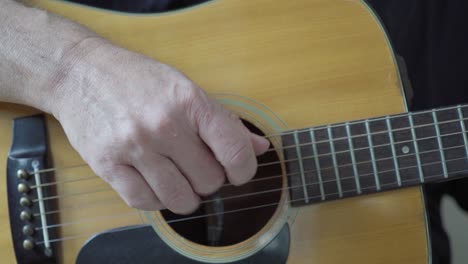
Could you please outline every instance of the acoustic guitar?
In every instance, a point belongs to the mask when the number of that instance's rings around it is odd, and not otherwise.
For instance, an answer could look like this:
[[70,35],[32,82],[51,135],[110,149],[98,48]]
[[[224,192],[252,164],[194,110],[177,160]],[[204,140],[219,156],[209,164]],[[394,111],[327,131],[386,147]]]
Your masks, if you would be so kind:
[[108,11],[60,1],[34,0],[25,3],[66,17],[90,28],[115,43],[176,67],[229,108],[238,113],[250,128],[271,141],[270,151],[259,157],[258,173],[252,181],[238,188],[226,183],[218,193],[204,199],[199,209],[191,215],[176,215],[167,210],[143,212],[128,207],[113,190],[90,170],[71,146],[58,122],[34,109],[13,104],[0,104],[0,170],[5,173],[0,186],[0,228],[1,262],[12,263],[324,263],[431,263],[430,240],[422,184],[460,178],[467,169],[467,130],[468,107],[456,106],[419,112],[408,112],[400,67],[384,30],[376,16],[364,2],[337,0],[301,0],[276,2],[265,0],[217,0],[180,10],[157,14],[133,14]]

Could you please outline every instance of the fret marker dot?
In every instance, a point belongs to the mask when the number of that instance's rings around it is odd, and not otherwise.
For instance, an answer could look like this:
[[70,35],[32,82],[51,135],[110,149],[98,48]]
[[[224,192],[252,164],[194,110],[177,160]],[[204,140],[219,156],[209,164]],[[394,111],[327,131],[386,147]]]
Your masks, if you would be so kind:
[[408,154],[410,152],[410,148],[408,146],[404,146],[402,147],[402,151],[404,154]]

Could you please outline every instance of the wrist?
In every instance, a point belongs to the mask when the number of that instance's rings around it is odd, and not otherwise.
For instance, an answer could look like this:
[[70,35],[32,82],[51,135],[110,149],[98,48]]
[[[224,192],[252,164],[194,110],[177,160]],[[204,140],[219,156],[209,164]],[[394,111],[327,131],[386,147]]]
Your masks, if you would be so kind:
[[14,1],[0,1],[0,47],[0,82],[1,86],[0,93],[0,101],[27,105],[48,113],[52,113],[60,97],[60,85],[66,78],[72,78],[72,74],[75,64],[79,64],[85,54],[94,47],[92,43],[99,43],[99,37],[93,32],[78,24],[42,10],[24,6]]
[[107,41],[97,36],[93,36],[84,38],[78,42],[63,55],[56,67],[49,77],[45,87],[40,90],[45,90],[47,95],[43,99],[41,103],[45,111],[53,115],[59,120],[62,112],[76,103],[80,103],[80,98],[85,99],[88,90],[96,88],[96,77],[94,72],[95,64],[93,60],[102,56],[104,54],[98,54],[98,49],[104,45],[108,45]]

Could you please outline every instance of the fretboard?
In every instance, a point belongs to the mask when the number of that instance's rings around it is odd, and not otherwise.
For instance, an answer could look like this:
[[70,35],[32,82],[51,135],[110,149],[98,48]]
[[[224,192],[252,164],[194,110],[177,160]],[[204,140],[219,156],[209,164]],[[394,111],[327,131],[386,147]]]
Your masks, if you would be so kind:
[[464,105],[425,111],[408,113],[310,128],[285,132],[282,136],[283,149],[292,203],[298,205],[342,198],[406,187],[433,182],[444,181],[458,177],[468,172],[468,143],[467,139],[468,117],[468,106]]

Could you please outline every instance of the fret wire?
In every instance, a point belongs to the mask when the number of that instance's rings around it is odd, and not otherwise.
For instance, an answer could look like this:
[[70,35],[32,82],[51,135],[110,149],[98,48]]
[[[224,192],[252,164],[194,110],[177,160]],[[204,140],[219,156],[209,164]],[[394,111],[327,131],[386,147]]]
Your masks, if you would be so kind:
[[391,123],[389,117],[387,116],[386,120],[388,131],[392,152],[396,175],[398,186],[401,186],[401,179],[398,162],[396,148],[395,150],[395,146],[394,137],[393,136]]
[[317,174],[321,196],[321,200],[325,200],[325,196],[323,182],[321,172],[320,164],[318,156],[319,156],[318,153],[317,147],[315,141],[316,141],[315,138],[314,131],[315,130],[311,129],[309,131],[311,139],[312,147]]
[[343,197],[343,195],[341,183],[339,173],[338,166],[336,158],[336,155],[333,142],[333,138],[331,128],[329,125],[327,128],[327,130],[330,142],[330,151],[332,158],[333,163],[337,187],[338,189],[339,197]]
[[[259,167],[263,167],[276,164],[280,164],[279,163],[278,161],[274,162],[267,162],[259,164]],[[461,134],[461,132],[456,132],[452,133],[448,133],[441,136],[442,137],[446,137],[453,136]],[[435,139],[437,137],[435,136],[431,136],[429,137],[425,137],[415,140],[419,141],[431,139]],[[379,147],[390,146],[390,144],[380,144],[378,145],[374,145],[373,147],[375,148]],[[409,143],[414,142],[414,140],[403,140],[396,143]],[[370,148],[368,147],[362,147],[360,148],[355,148],[354,151],[361,150],[366,150]],[[329,153],[319,154],[318,156],[323,157],[328,156],[331,154]],[[303,144],[300,146],[311,146],[314,144],[310,143],[306,143],[308,144]],[[345,151],[338,151],[335,153],[345,153],[349,151],[347,150]],[[289,162],[295,161],[298,159],[288,159]],[[313,156],[307,156],[303,158],[313,158]],[[405,128],[409,130],[409,127]],[[283,148],[278,148],[281,149],[285,149]]]
[[374,149],[372,141],[372,137],[371,135],[370,128],[368,120],[366,120],[365,123],[366,130],[367,132],[367,136],[369,144],[369,149],[371,157],[372,166],[373,168],[375,181],[377,190],[380,191],[380,187],[381,188],[379,179],[377,171],[377,167],[375,159]]
[[444,175],[444,179],[448,177],[448,173],[447,169],[445,156],[444,152],[442,148],[443,148],[440,131],[437,118],[436,113],[434,110],[432,113],[432,117],[433,117],[436,134],[439,147],[440,157],[441,157],[442,165]]
[[358,175],[359,175],[358,172],[357,168],[355,155],[354,150],[353,142],[352,141],[350,128],[349,123],[348,121],[346,124],[346,131],[348,138],[348,142],[350,153],[352,164],[354,177],[357,191],[360,195],[362,192]]
[[306,186],[305,175],[304,171],[302,158],[300,146],[299,148],[298,143],[299,145],[298,132],[294,133],[294,139],[296,143],[296,149],[298,157],[298,161],[300,169],[301,177],[303,184],[303,190],[305,197],[305,202],[308,203],[309,203],[309,198],[308,191]]
[[417,140],[414,125],[413,117],[412,113],[409,113],[408,118],[410,124],[411,132],[413,139],[413,143],[415,150],[416,158],[418,166],[418,170],[421,183],[425,182],[424,181],[424,176],[423,171],[421,165],[419,150],[417,142]]
[[468,159],[468,140],[466,134],[466,129],[465,124],[463,119],[463,115],[460,104],[457,108],[459,117],[460,117],[460,124],[462,132],[464,144],[465,146],[465,152]]
[[[439,122],[439,125],[444,124],[449,124],[461,121],[458,118]],[[415,125],[414,128],[419,128],[430,127],[434,125],[433,123],[429,123],[431,124],[419,125]],[[341,123],[337,124],[335,124],[329,125],[333,128],[345,127],[345,123]],[[407,127],[397,128],[393,130],[393,132],[397,132],[406,130],[410,128],[410,126]],[[282,136],[289,135],[291,135],[296,131],[299,133],[303,130],[292,130],[289,132],[285,132],[287,133],[282,134]],[[386,131],[379,131],[377,132],[372,132],[372,136],[378,135],[385,134],[388,132]],[[352,136],[352,138],[356,138],[364,136],[366,136],[366,132],[362,134],[357,134]],[[294,147],[296,146],[293,145],[289,146],[281,147],[281,149],[295,148]],[[306,128],[309,130],[312,129],[319,129],[324,128],[321,126],[317,127]],[[362,124],[366,121],[362,121],[359,123],[348,121],[351,124]],[[326,140],[322,140],[320,141],[315,142],[317,143],[328,143],[328,141]],[[380,118],[376,119],[368,119],[371,121],[379,120],[383,120],[386,118]],[[345,138],[347,137],[338,137],[334,139],[336,140],[347,139]],[[308,143],[302,143],[304,144],[300,144],[300,146],[306,146],[310,144]],[[268,149],[267,152],[276,150],[274,149]],[[376,145],[375,147],[387,145],[389,144],[385,144],[383,145]],[[394,118],[394,116],[393,116],[389,116],[387,117]],[[463,120],[468,120],[468,118],[464,118]],[[407,117],[409,116],[404,116]]]

